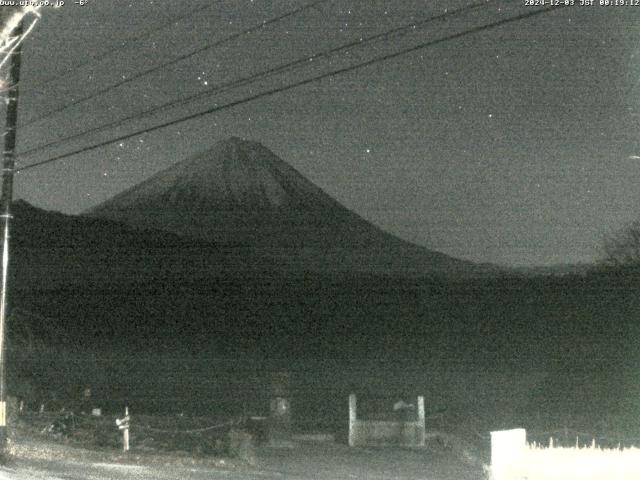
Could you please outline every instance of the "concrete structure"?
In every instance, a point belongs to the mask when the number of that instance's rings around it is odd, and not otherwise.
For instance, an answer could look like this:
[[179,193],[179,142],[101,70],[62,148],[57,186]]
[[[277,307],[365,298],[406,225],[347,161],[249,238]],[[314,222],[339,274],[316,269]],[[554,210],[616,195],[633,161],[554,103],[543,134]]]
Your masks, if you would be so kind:
[[349,399],[349,435],[348,440],[349,446],[365,446],[386,445],[412,447],[423,447],[425,443],[425,416],[424,397],[420,396],[417,399],[417,416],[416,420],[399,421],[377,420],[362,420],[357,418],[357,400],[355,394],[350,394]]
[[492,480],[507,480],[513,478],[513,473],[522,463],[524,459],[527,447],[525,429],[516,429],[490,432],[491,438],[491,466]]

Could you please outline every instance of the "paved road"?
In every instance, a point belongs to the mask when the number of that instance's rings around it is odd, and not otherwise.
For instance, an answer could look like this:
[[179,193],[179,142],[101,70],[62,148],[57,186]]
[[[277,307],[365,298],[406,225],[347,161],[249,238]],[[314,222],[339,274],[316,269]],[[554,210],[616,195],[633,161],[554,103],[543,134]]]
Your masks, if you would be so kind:
[[89,463],[70,461],[21,461],[9,468],[0,468],[0,480],[166,480],[170,479],[189,480],[216,480],[220,479],[229,480],[251,480],[255,479],[266,480],[289,478],[296,478],[277,472],[265,472],[235,471],[198,467],[166,467],[127,465],[112,463]]
[[54,455],[43,458],[17,457],[9,467],[0,468],[0,480],[166,480],[170,479],[187,480],[280,480],[285,479],[306,480],[479,480],[483,478],[482,469],[468,465],[447,454],[435,455],[422,451],[415,451],[384,449],[350,449],[342,445],[326,444],[300,445],[290,449],[264,449],[258,452],[255,467],[238,467],[198,465],[136,465],[93,458],[63,457],[64,451],[53,451]]

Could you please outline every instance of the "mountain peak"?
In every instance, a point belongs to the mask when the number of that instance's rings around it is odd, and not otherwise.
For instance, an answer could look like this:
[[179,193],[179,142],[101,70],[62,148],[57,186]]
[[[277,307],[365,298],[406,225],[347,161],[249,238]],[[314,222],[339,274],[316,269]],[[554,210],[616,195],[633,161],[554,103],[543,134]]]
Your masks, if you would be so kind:
[[232,137],[217,143],[209,150],[177,164],[155,175],[146,181],[118,195],[111,200],[91,210],[92,213],[123,209],[128,210],[136,205],[150,207],[197,209],[221,209],[227,211],[241,210],[248,213],[276,209],[289,202],[286,177],[291,177],[294,170],[261,144],[236,137]]
[[295,261],[304,268],[339,269],[352,269],[368,271],[396,271],[402,269],[449,270],[454,262],[460,268],[468,268],[469,264],[406,242],[379,229],[340,204],[261,144],[237,137],[232,137],[215,144],[210,150],[180,162],[90,210],[87,215],[120,221],[139,228],[159,229],[223,245],[240,246],[259,251],[285,262]]
[[217,144],[237,144],[235,145],[244,144],[255,144],[262,145],[257,142],[252,142],[244,138],[236,136],[232,136],[222,140]]

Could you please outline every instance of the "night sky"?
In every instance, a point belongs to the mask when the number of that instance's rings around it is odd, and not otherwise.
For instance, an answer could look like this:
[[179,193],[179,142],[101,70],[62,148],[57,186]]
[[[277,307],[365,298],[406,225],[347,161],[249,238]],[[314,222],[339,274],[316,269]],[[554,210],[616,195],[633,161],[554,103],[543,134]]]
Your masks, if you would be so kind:
[[[585,7],[575,6],[472,34],[352,71],[22,172],[16,179],[16,196],[45,209],[77,214],[159,171],[232,135],[261,142],[346,206],[401,238],[465,259],[509,265],[539,265],[593,261],[597,256],[602,236],[639,216],[640,192],[640,6]],[[41,21],[24,45],[20,105],[19,152],[278,65],[475,2],[467,1],[332,0],[208,50],[33,123],[49,111],[157,65],[312,2],[296,0],[238,0],[177,2],[172,0],[89,0],[84,7],[69,0],[62,9],[43,8]],[[465,15],[454,16],[327,58],[317,58],[298,69],[60,145],[17,160],[21,166],[262,91],[536,9],[520,1],[490,1]]]

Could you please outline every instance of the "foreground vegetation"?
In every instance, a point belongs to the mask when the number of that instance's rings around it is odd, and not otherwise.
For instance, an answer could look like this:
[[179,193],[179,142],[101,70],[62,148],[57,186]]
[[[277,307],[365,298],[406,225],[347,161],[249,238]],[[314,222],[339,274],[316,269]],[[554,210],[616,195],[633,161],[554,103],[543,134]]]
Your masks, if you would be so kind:
[[91,387],[94,405],[116,414],[127,404],[137,413],[213,416],[263,415],[268,405],[268,373],[285,369],[292,374],[291,394],[295,424],[300,431],[328,431],[339,434],[346,422],[348,394],[393,400],[424,394],[428,413],[445,411],[452,425],[466,424],[479,433],[518,425],[537,430],[566,427],[597,432],[616,418],[623,436],[640,437],[636,419],[640,417],[640,295],[640,277],[631,270],[618,270],[559,277],[511,277],[454,282],[386,277],[267,276],[247,278],[229,276],[162,284],[66,285],[48,289],[14,291],[15,315],[11,322],[10,389],[36,411],[42,403],[52,410],[80,401],[84,388]]

